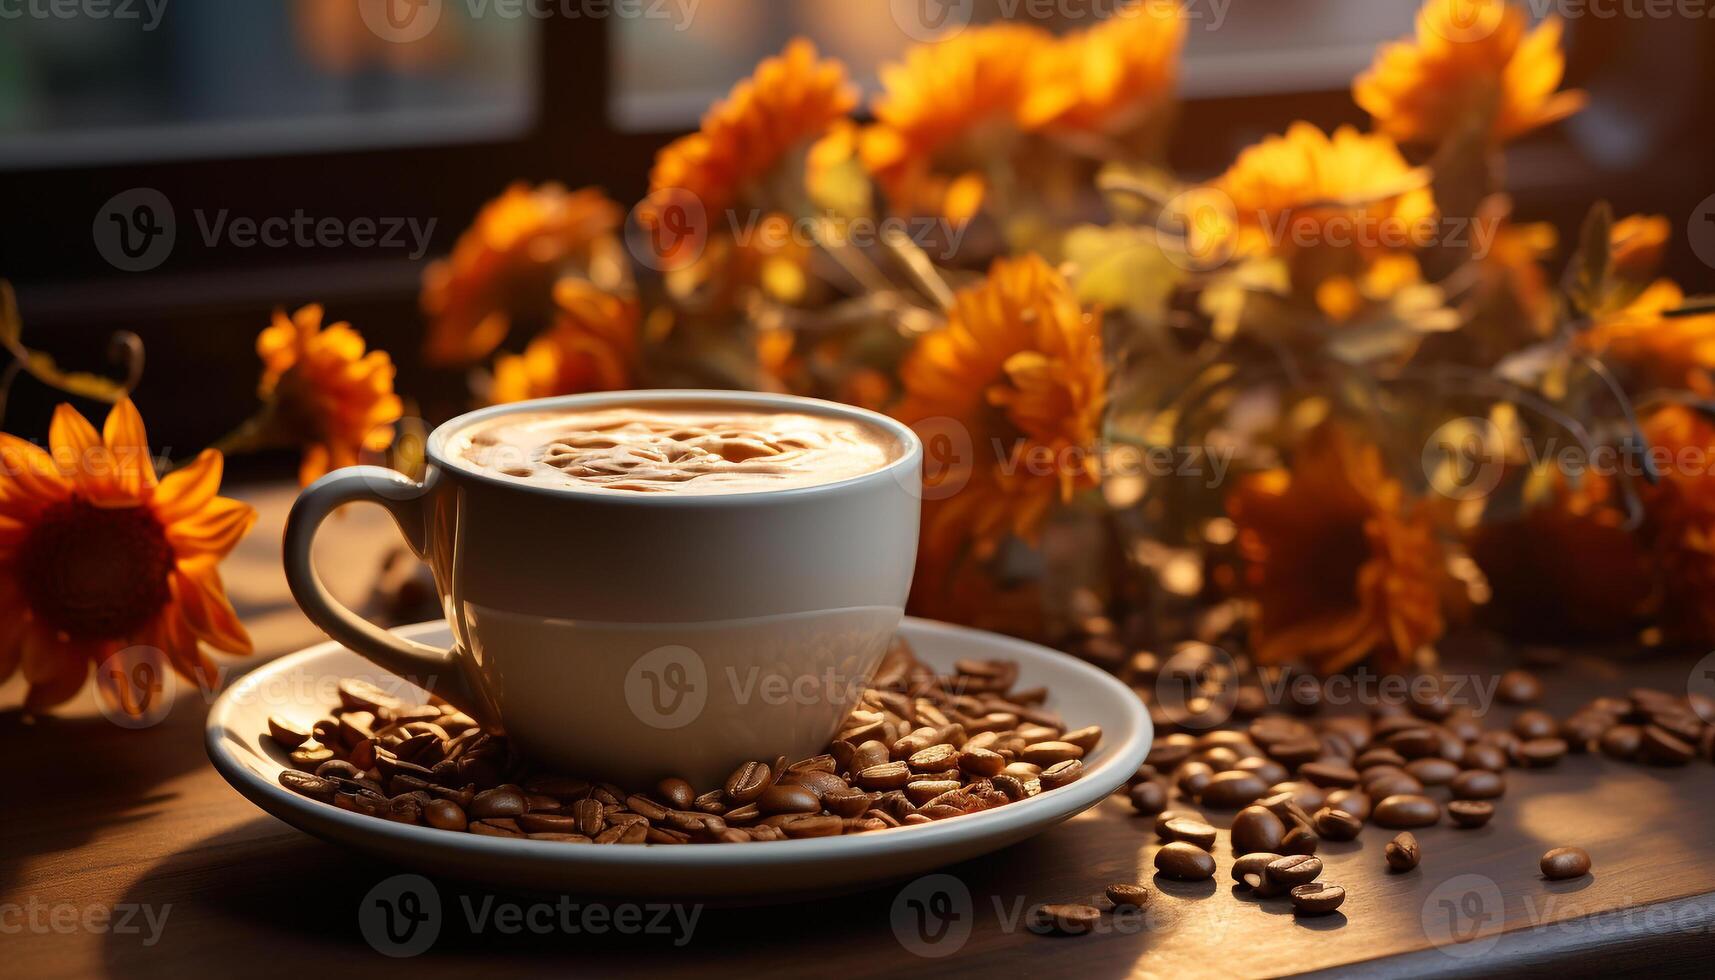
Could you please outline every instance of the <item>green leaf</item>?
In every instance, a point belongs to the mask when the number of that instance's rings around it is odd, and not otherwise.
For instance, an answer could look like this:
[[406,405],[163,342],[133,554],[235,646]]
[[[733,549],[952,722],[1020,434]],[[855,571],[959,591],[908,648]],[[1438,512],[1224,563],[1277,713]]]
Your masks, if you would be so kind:
[[1127,312],[1142,318],[1157,318],[1163,314],[1173,293],[1183,279],[1184,271],[1170,261],[1151,234],[1137,228],[1084,225],[1072,229],[1064,240],[1065,257],[1077,267],[1076,288],[1081,301]]

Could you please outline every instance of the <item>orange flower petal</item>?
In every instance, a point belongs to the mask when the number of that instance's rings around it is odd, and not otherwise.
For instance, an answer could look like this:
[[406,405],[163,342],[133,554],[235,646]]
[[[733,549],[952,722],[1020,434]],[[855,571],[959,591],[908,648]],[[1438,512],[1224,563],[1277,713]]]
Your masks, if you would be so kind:
[[114,461],[115,469],[114,477],[119,491],[134,499],[140,498],[145,490],[156,486],[157,478],[142,417],[131,400],[127,396],[114,405],[104,424],[103,441]]
[[181,564],[171,577],[173,593],[186,622],[199,638],[220,650],[230,653],[247,655],[253,652],[252,642],[226,596],[216,567],[211,560]]
[[229,498],[215,498],[193,516],[179,520],[166,528],[166,537],[180,559],[180,563],[203,556],[224,557],[254,525],[256,513],[249,505]]
[[114,482],[114,464],[104,442],[91,424],[69,404],[61,403],[55,410],[50,425],[50,445],[53,458],[61,474],[95,503],[115,503],[118,495]]
[[0,509],[10,513],[33,512],[41,504],[62,498],[70,491],[70,485],[49,454],[40,447],[10,434],[0,433],[0,505]]
[[223,456],[219,450],[205,450],[194,460],[161,479],[153,498],[156,515],[163,525],[169,526],[197,514],[216,497],[223,475]]

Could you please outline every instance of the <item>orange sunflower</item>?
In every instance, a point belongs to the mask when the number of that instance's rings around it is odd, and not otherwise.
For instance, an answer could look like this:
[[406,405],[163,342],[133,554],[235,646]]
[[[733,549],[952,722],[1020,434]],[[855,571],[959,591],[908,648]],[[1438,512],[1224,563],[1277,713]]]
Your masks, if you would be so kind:
[[1526,12],[1501,0],[1427,0],[1417,16],[1415,40],[1403,40],[1383,46],[1371,68],[1356,79],[1353,94],[1358,104],[1373,116],[1378,130],[1402,142],[1437,142],[1450,136],[1473,113],[1487,120],[1490,141],[1500,143],[1573,114],[1585,105],[1582,91],[1557,92],[1564,72],[1560,19],[1550,16],[1528,34]]
[[1662,261],[1671,232],[1670,221],[1663,215],[1630,215],[1615,222],[1610,231],[1610,256],[1615,276],[1631,282],[1646,283],[1655,275]]
[[1574,488],[1564,477],[1556,480],[1551,498],[1515,520],[1482,524],[1472,531],[1468,551],[1488,582],[1492,596],[1483,611],[1484,618],[1509,635],[1548,640],[1618,636],[1636,623],[1651,596],[1651,576],[1646,553],[1634,532],[1625,526],[1625,514],[1616,503],[1614,480],[1588,471]]
[[[782,162],[804,151],[850,113],[859,99],[840,61],[820,58],[812,42],[799,38],[790,42],[781,55],[762,60],[753,75],[737,84],[723,101],[717,102],[703,118],[699,131],[674,141],[658,153],[650,178],[651,198],[665,192],[689,193],[711,217],[756,196]],[[658,218],[647,199],[638,217],[647,228]]]
[[1433,230],[1437,207],[1422,174],[1409,166],[1393,141],[1384,135],[1365,135],[1343,126],[1330,136],[1308,122],[1296,122],[1281,136],[1273,136],[1242,151],[1232,166],[1209,186],[1225,196],[1231,228],[1205,229],[1204,234],[1229,235],[1234,255],[1278,257],[1288,263],[1296,291],[1336,310],[1372,264],[1398,256]]
[[1715,642],[1715,425],[1707,416],[1688,406],[1670,403],[1644,419],[1643,430],[1661,478],[1655,486],[1643,488],[1655,558],[1667,593],[1663,617],[1678,638],[1704,643]]
[[1024,126],[1117,136],[1133,131],[1172,100],[1186,27],[1178,0],[1138,0],[1116,9],[1109,19],[1086,31],[1075,33],[1043,49],[1032,64],[1032,82],[1020,111]]
[[889,206],[897,213],[940,215],[955,220],[969,219],[979,211],[990,189],[988,173],[996,161],[1005,161],[1018,135],[1035,59],[1054,43],[1051,35],[1036,28],[1011,23],[967,29],[948,39],[910,48],[903,63],[886,65],[879,72],[883,91],[871,104],[876,123],[863,132],[860,149],[862,161],[887,195]]
[[305,486],[335,468],[357,464],[362,450],[381,451],[391,444],[394,424],[402,416],[402,402],[393,389],[395,369],[389,355],[380,350],[366,352],[363,338],[345,321],[322,328],[323,308],[309,304],[288,318],[283,310],[275,310],[272,324],[258,335],[256,347],[265,367],[258,392],[267,404],[266,415],[269,440],[303,447],[299,478]]
[[552,327],[532,341],[521,355],[502,355],[495,361],[491,401],[497,404],[558,395],[625,389],[633,385],[638,349],[639,308],[636,300],[604,292],[582,280],[567,279],[556,285],[555,296],[559,312]]
[[1052,504],[1098,484],[1100,469],[1096,452],[1106,405],[1107,385],[1099,320],[1082,309],[1066,279],[1037,256],[997,260],[985,282],[958,293],[945,326],[920,338],[900,369],[905,394],[894,415],[917,428],[934,455],[942,445],[951,450],[932,459],[918,582],[927,590],[943,583],[937,571],[950,567],[967,548],[978,559],[989,556],[1007,534],[1033,540]]
[[420,305],[430,321],[424,354],[432,364],[464,365],[487,357],[506,337],[517,321],[544,324],[552,313],[552,287],[563,275],[588,271],[594,264],[616,265],[621,246],[614,234],[624,216],[619,206],[591,187],[571,193],[555,182],[534,187],[517,182],[483,208],[470,229],[461,236],[449,258],[430,265],[426,271]]
[[1343,670],[1374,654],[1384,670],[1408,667],[1418,651],[1442,635],[1444,624],[1441,601],[1449,579],[1429,508],[1420,501],[1408,501],[1400,483],[1386,471],[1378,447],[1362,441],[1339,422],[1325,422],[1310,433],[1294,455],[1291,467],[1246,475],[1227,498],[1228,511],[1237,528],[1246,590],[1258,606],[1251,632],[1256,659],[1267,664],[1304,663],[1326,674]]
[[1683,306],[1685,297],[1679,286],[1666,278],[1649,285],[1622,309],[1597,316],[1593,325],[1576,337],[1579,348],[1622,366],[1642,384],[1686,389],[1705,397],[1715,396],[1715,314],[1670,317],[1663,314]]
[[[92,666],[140,655],[134,648],[155,648],[187,679],[212,689],[218,674],[198,644],[235,654],[252,653],[251,641],[225,596],[217,566],[254,524],[255,511],[241,502],[217,496],[224,462],[214,449],[158,480],[141,416],[127,398],[112,408],[100,433],[70,405],[60,405],[52,418],[49,451],[5,433],[0,438],[0,680],[21,668],[28,685],[25,708],[37,712],[66,702],[82,689]],[[131,705],[112,676],[129,677],[130,670],[97,670],[100,690],[117,708]]]

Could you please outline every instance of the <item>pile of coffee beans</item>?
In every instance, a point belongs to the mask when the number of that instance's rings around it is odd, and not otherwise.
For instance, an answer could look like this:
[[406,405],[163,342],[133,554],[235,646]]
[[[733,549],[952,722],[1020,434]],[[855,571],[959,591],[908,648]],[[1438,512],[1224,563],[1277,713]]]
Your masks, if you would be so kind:
[[286,788],[347,810],[397,822],[488,836],[582,843],[667,844],[744,842],[831,836],[925,823],[1017,802],[1074,782],[1103,736],[1098,726],[1070,729],[1046,707],[1047,689],[1015,689],[1018,667],[1011,661],[958,661],[952,674],[939,676],[897,641],[844,728],[821,755],[794,761],[781,758],[743,763],[720,787],[697,787],[673,777],[638,793],[609,783],[538,771],[514,752],[505,738],[447,703],[409,704],[362,680],[340,681],[338,710],[306,730],[272,717],[269,736],[288,753],[291,766],[278,777]]
[[[1507,791],[1509,770],[1553,767],[1569,754],[1599,752],[1619,760],[1672,767],[1715,758],[1715,707],[1691,697],[1644,689],[1595,699],[1564,719],[1524,706],[1505,727],[1495,727],[1436,693],[1408,701],[1374,703],[1361,715],[1322,716],[1318,702],[1296,697],[1316,685],[1295,685],[1293,711],[1270,711],[1260,688],[1240,687],[1231,701],[1232,718],[1220,726],[1197,730],[1209,707],[1192,697],[1177,715],[1152,705],[1158,734],[1149,756],[1126,789],[1135,812],[1152,819],[1161,844],[1154,865],[1163,878],[1198,881],[1215,873],[1214,853],[1222,833],[1203,811],[1232,812],[1225,835],[1234,858],[1233,880],[1259,898],[1289,896],[1298,915],[1326,914],[1345,899],[1341,887],[1316,881],[1322,865],[1315,855],[1321,841],[1355,841],[1368,824],[1406,832],[1449,822],[1456,829],[1477,829],[1490,823]],[[1540,699],[1544,685],[1533,673],[1517,669],[1501,677],[1497,699],[1511,705],[1529,706]],[[1589,874],[1590,856],[1578,848],[1558,848],[1542,858],[1542,873],[1550,880]],[[1386,845],[1383,857],[1393,872],[1410,872],[1424,859],[1416,836],[1401,832]],[[1159,661],[1142,654],[1131,662],[1131,681],[1142,689]]]

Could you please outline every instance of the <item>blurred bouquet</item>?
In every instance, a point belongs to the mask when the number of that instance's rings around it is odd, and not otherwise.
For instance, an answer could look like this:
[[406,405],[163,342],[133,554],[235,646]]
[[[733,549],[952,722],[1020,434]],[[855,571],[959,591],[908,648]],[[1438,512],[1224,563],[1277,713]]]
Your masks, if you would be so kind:
[[1258,662],[1336,671],[1368,659],[1386,670],[1425,664],[1449,625],[1474,617],[1520,635],[1715,638],[1715,483],[1691,459],[1715,446],[1705,407],[1715,363],[1715,314],[1654,273],[1669,233],[1665,218],[1592,211],[1556,278],[1554,228],[1514,221],[1501,170],[1505,142],[1578,111],[1583,95],[1561,89],[1560,25],[1496,0],[1426,3],[1413,36],[1384,46],[1352,88],[1370,130],[1296,123],[1240,153],[1226,172],[1192,183],[1163,165],[1185,25],[1176,2],[1134,0],[1091,29],[1061,36],[1013,23],[966,29],[887,64],[865,117],[843,66],[796,40],[708,111],[698,131],[663,148],[630,224],[598,191],[516,185],[493,203],[425,283],[432,359],[475,366],[478,395],[489,401],[638,386],[754,387],[837,399],[885,411],[915,426],[928,446],[923,535],[912,611],[1053,640],[1115,666],[1132,645],[1192,638],[1235,643]]
[[[1411,37],[1385,45],[1351,90],[1369,129],[1295,123],[1239,153],[1224,173],[1190,181],[1165,166],[1185,22],[1175,0],[1130,0],[1090,29],[1060,36],[1017,23],[972,27],[901,53],[866,106],[843,66],[800,39],[763,63],[655,160],[646,197],[629,211],[597,190],[517,183],[485,207],[451,253],[424,272],[425,360],[468,372],[481,403],[646,386],[756,388],[836,399],[884,411],[913,425],[927,445],[922,540],[911,611],[1053,641],[1117,669],[1138,646],[1191,640],[1225,644],[1266,668],[1427,667],[1448,628],[1469,619],[1529,637],[1715,642],[1715,306],[1656,276],[1670,229],[1662,216],[1614,217],[1599,203],[1563,250],[1552,227],[1514,220],[1501,155],[1507,141],[1577,112],[1583,95],[1561,89],[1560,25],[1498,0],[1426,0]],[[420,435],[403,428],[392,359],[314,306],[276,316],[258,338],[260,410],[218,448],[299,447],[304,481],[378,451],[406,471],[421,467]],[[192,633],[223,649],[243,649],[241,631],[226,627],[210,559],[201,564],[203,594],[172,585]],[[110,402],[124,396],[57,370],[8,337],[31,374]],[[45,704],[66,690],[36,640],[22,659]],[[192,500],[212,499],[216,472],[173,481]],[[60,636],[82,662],[103,649]],[[161,504],[167,531],[191,505]],[[48,465],[14,445],[26,474]],[[19,660],[0,642],[0,674]],[[25,499],[16,476],[0,502]],[[58,500],[65,474],[36,496]]]

